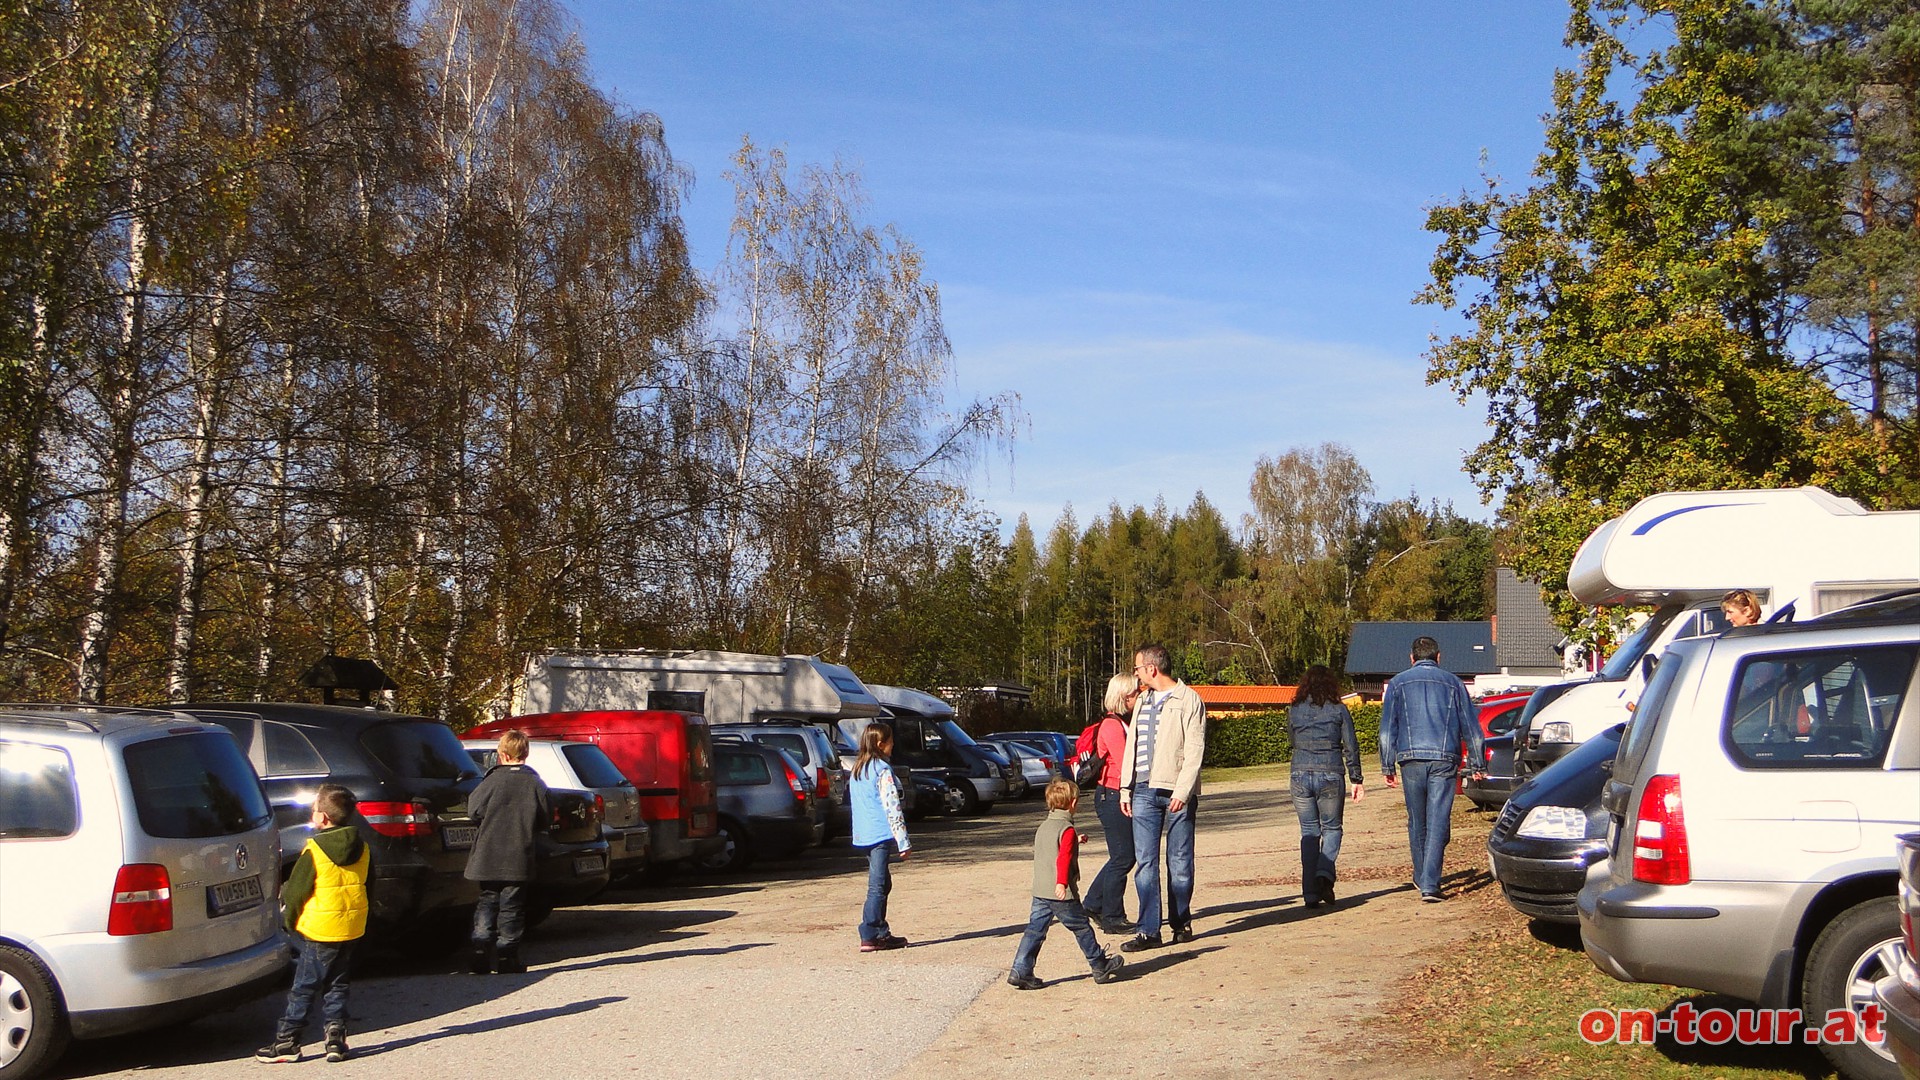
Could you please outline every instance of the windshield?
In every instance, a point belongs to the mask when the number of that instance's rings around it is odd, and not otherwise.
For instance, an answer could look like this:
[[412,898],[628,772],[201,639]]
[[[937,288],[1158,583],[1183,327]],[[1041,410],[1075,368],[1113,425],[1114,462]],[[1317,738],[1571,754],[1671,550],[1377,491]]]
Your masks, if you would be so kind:
[[976,745],[975,741],[952,720],[942,720],[937,723],[937,730],[953,743],[961,745]]
[[1659,609],[1636,631],[1628,638],[1606,663],[1599,676],[1603,681],[1621,681],[1627,678],[1664,629],[1683,609],[1677,605],[1669,605]]

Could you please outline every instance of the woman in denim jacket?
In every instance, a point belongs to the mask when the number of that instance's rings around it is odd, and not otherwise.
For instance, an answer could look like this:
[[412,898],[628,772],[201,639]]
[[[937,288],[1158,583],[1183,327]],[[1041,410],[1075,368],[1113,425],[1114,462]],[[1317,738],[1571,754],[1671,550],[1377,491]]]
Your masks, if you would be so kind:
[[[1352,715],[1340,700],[1333,672],[1323,664],[1309,667],[1287,715],[1291,733],[1291,792],[1300,822],[1303,902],[1308,907],[1332,906],[1335,899],[1336,862],[1342,840],[1344,799],[1362,800],[1364,792],[1358,744]],[[1350,782],[1350,791],[1342,788],[1342,764]]]

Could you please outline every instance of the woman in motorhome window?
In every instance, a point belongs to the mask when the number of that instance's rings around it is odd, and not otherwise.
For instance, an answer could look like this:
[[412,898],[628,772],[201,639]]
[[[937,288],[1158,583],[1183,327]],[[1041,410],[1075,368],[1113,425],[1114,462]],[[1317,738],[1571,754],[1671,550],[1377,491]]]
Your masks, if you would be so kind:
[[1746,589],[1736,589],[1727,593],[1723,598],[1720,605],[1724,614],[1731,625],[1735,627],[1755,625],[1760,621],[1762,609],[1754,593]]
[[906,947],[907,940],[891,933],[886,916],[891,883],[888,845],[893,842],[903,860],[910,856],[911,846],[905,825],[897,781],[889,761],[893,746],[891,729],[877,722],[868,726],[862,733],[851,784],[853,845],[867,854],[869,866],[867,895],[859,930],[861,952],[874,952]]

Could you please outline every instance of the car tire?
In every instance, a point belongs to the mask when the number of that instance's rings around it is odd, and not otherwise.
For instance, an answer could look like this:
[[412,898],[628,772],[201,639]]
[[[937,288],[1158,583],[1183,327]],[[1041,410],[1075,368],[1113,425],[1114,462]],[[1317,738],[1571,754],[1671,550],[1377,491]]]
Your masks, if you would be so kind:
[[0,1075],[9,1079],[34,1076],[53,1064],[63,1054],[71,1035],[63,1002],[50,972],[35,956],[17,948],[0,946]]
[[391,946],[403,955],[420,959],[432,959],[450,955],[469,944],[472,938],[473,908],[467,907],[456,911],[444,912],[426,919],[403,934],[397,935],[390,940]]
[[981,800],[971,781],[967,780],[960,780],[954,786],[953,790],[959,793],[958,813],[970,816],[980,812]]
[[[1803,1008],[1807,1025],[1820,1025],[1831,1010],[1845,1008],[1859,1009],[1872,1001],[1872,982],[1891,973],[1902,939],[1898,907],[1894,897],[1886,896],[1863,902],[1845,910],[1823,928],[1808,955],[1802,991]],[[1821,1051],[1841,1075],[1853,1080],[1900,1080],[1900,1070],[1885,1048],[1856,1041],[1820,1044]]]
[[698,861],[699,868],[709,872],[732,872],[746,869],[753,861],[753,853],[749,836],[743,826],[733,819],[721,817],[717,826],[717,834],[723,841],[722,849],[718,853]]

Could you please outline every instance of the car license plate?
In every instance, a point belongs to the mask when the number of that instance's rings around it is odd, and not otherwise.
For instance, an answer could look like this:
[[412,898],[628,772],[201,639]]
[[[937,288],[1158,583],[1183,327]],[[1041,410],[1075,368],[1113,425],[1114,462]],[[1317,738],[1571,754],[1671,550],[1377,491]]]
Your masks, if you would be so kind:
[[599,873],[603,868],[603,863],[599,856],[582,856],[575,858],[574,863],[575,873],[581,875],[591,875]]
[[226,882],[207,887],[207,905],[209,917],[218,917],[260,905],[265,898],[259,875]]
[[458,850],[471,848],[477,835],[477,826],[447,826],[442,828],[443,845],[448,850]]
[[644,851],[648,844],[648,835],[638,832],[631,832],[626,835],[624,841],[624,847],[627,852]]

